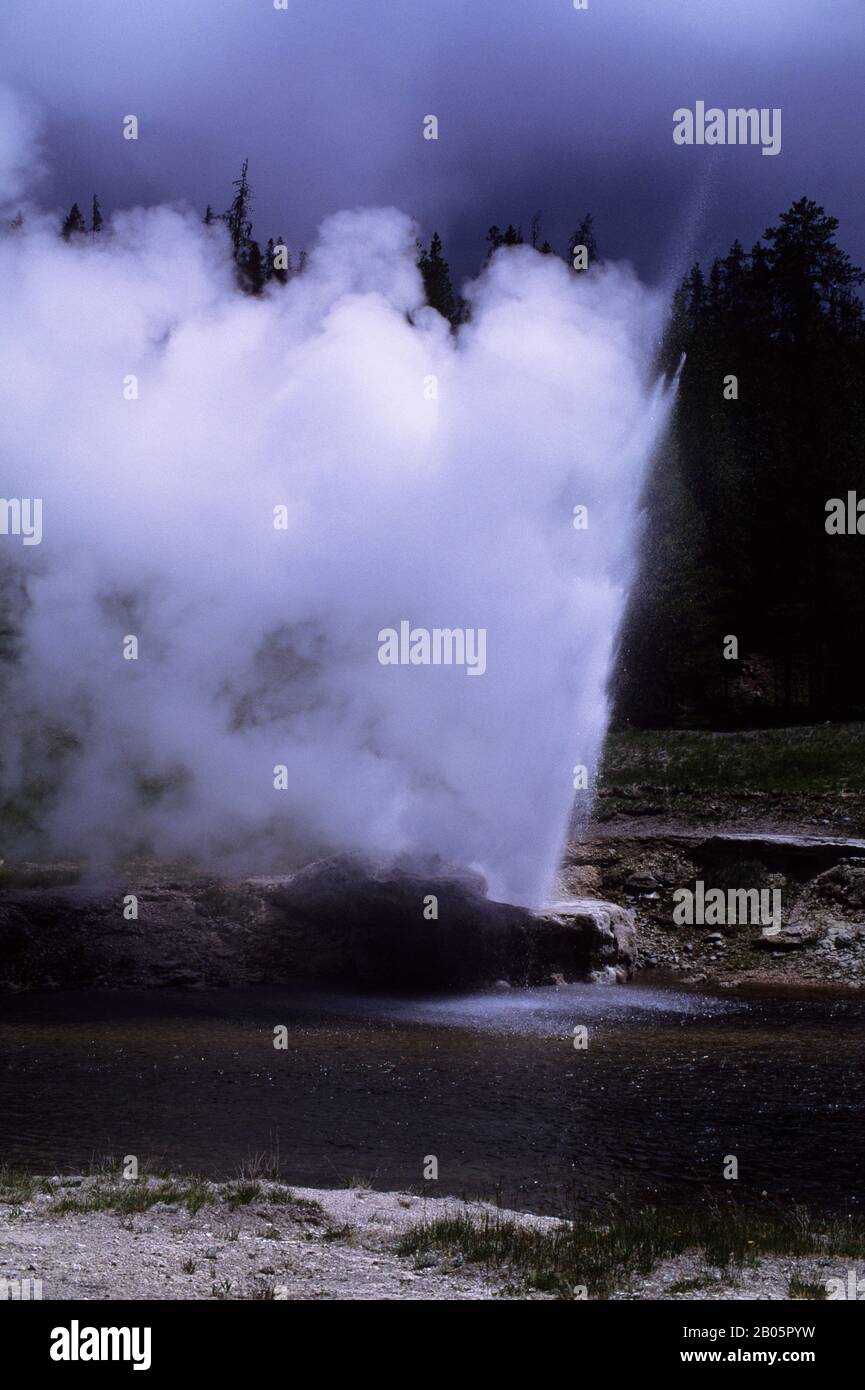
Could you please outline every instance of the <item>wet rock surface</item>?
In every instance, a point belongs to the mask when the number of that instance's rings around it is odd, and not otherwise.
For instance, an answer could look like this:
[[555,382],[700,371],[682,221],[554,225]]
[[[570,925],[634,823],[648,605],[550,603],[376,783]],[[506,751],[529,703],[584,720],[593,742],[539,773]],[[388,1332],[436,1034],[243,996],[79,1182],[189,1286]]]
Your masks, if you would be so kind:
[[[570,898],[543,912],[490,900],[480,876],[443,867],[421,873],[402,866],[379,867],[359,856],[338,856],[316,862],[290,876],[224,881],[155,882],[98,889],[85,886],[8,888],[0,894],[0,988],[169,987],[201,988],[311,980],[338,982],[356,987],[408,990],[463,989],[502,980],[519,985],[549,983],[555,975],[567,981],[627,978],[637,953],[632,914],[625,908],[583,897]],[[138,917],[124,917],[124,904],[134,892]]]

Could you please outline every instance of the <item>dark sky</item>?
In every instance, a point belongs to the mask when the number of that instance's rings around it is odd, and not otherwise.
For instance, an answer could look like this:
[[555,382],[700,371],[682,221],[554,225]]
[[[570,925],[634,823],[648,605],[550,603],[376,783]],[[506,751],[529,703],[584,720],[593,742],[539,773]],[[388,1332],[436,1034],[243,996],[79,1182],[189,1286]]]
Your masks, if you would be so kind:
[[[2,0],[0,77],[28,91],[43,107],[49,173],[38,190],[41,202],[66,206],[98,190],[104,209],[162,199],[225,208],[242,158],[249,154],[258,236],[284,234],[293,250],[309,243],[322,216],[343,207],[391,202],[416,216],[426,236],[438,226],[457,274],[475,271],[489,223],[528,222],[542,208],[546,234],[561,251],[583,211],[592,209],[603,253],[631,258],[644,276],[654,280],[693,256],[723,251],[736,235],[749,246],[793,199],[807,193],[841,220],[840,241],[859,263],[865,263],[861,173],[865,15],[863,0],[589,0],[588,11],[575,11],[572,0],[289,0],[286,12],[266,0]],[[673,110],[700,101],[715,105],[782,108],[782,152],[769,158],[756,147],[684,148],[673,143]],[[138,114],[142,133],[137,144],[121,139],[122,117]],[[432,113],[440,120],[438,142],[422,139],[422,119]]]

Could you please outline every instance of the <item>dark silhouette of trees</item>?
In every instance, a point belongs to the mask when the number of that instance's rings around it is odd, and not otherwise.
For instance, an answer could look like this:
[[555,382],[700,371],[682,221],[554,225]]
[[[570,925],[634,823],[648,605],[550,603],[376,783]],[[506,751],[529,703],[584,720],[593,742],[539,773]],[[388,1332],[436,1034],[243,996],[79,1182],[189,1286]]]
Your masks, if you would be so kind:
[[488,246],[486,260],[489,260],[493,253],[502,246],[511,246],[524,244],[522,229],[511,224],[503,231],[494,223],[489,229],[486,238]]
[[66,241],[70,241],[73,235],[85,234],[87,230],[86,221],[76,201],[62,223],[61,234]]
[[260,293],[263,288],[265,281],[264,264],[259,245],[254,239],[250,239],[245,246],[243,254],[238,263],[238,267],[242,288],[248,293],[255,295]]
[[249,162],[248,158],[243,161],[240,177],[232,183],[237,191],[229,207],[223,215],[223,219],[228,228],[236,260],[241,257],[252,233],[252,224],[250,215],[252,200],[252,189],[248,179],[248,168]]
[[238,282],[241,288],[247,293],[255,295],[260,294],[265,282],[265,270],[259,244],[252,237],[251,209],[253,198],[253,191],[248,178],[248,168],[249,162],[248,158],[243,161],[240,177],[232,183],[236,191],[229,207],[223,215],[223,220],[227,226],[232,244]]
[[[596,264],[599,259],[597,245],[593,227],[593,218],[591,213],[587,213],[580,221],[566,249],[565,259],[576,273],[582,273]],[[585,246],[587,255],[588,265],[582,269],[574,267],[575,249],[579,246]]]
[[[862,452],[865,441],[865,336],[862,305],[855,291],[865,277],[834,240],[838,221],[804,197],[794,204],[747,255],[738,241],[712,265],[707,279],[696,265],[675,294],[660,365],[671,374],[686,353],[671,430],[648,483],[643,565],[623,631],[615,688],[620,714],[637,722],[743,722],[861,716],[865,711],[865,645],[854,635],[865,629],[865,542],[826,533],[826,503],[863,487]],[[724,660],[723,641],[731,633],[739,639],[739,660]]]
[[[252,219],[253,191],[249,178],[249,158],[243,161],[239,177],[233,183],[234,195],[228,208],[221,214],[215,213],[212,204],[207,205],[202,221],[208,227],[220,222],[227,228],[236,269],[237,286],[246,293],[258,296],[271,281],[285,286],[294,274],[303,274],[307,261],[307,253],[301,250],[296,268],[282,235],[276,242],[269,238],[264,253],[254,236]],[[61,234],[66,241],[88,231],[86,220],[76,202],[62,222]],[[104,220],[98,198],[93,195],[91,232],[94,236],[103,230]],[[455,299],[455,322],[461,321],[462,301]],[[9,228],[10,232],[24,223],[21,214]]]
[[453,290],[448,262],[444,259],[442,241],[437,231],[432,237],[428,251],[418,242],[418,263],[423,279],[428,304],[436,310],[454,326],[459,320],[458,304]]

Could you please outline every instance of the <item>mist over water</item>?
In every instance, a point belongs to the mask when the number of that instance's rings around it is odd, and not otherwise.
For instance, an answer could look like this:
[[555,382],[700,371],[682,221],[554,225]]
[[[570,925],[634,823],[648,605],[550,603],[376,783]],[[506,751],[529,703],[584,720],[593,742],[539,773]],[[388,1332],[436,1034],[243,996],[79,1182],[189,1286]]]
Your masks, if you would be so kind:
[[[669,402],[650,375],[663,307],[626,266],[608,265],[578,276],[526,246],[501,250],[468,290],[473,318],[456,335],[424,302],[411,218],[392,208],[346,211],[324,221],[303,275],[250,300],[236,291],[226,229],[170,206],[118,213],[97,238],[57,237],[58,218],[26,206],[23,225],[0,235],[0,497],[42,500],[42,538],[37,546],[0,533],[0,606],[14,632],[15,661],[2,663],[1,797],[28,812],[6,850],[27,854],[80,855],[105,870],[121,855],[192,856],[199,863],[236,872],[276,870],[331,849],[441,857],[483,870],[495,897],[538,902],[551,884],[573,798],[575,764],[594,769],[607,722],[604,684],[635,561],[638,495]],[[407,621],[415,628],[485,629],[486,670],[469,679],[466,666],[381,665],[379,632]],[[28,159],[0,141],[4,230],[21,205],[20,171]],[[574,506],[588,507],[588,528],[573,528]],[[124,660],[124,638],[139,642],[138,660]],[[274,788],[274,767],[287,768],[287,788]],[[274,528],[274,508],[286,508],[287,526]],[[125,399],[124,386],[137,377],[138,399]]]

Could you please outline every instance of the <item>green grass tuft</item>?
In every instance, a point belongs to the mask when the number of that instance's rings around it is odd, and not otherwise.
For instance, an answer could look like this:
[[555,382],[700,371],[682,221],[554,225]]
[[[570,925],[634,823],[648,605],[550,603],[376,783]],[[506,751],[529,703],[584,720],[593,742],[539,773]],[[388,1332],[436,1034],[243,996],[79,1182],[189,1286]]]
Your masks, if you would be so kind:
[[463,1214],[425,1221],[407,1231],[397,1246],[400,1254],[415,1257],[437,1251],[462,1254],[467,1262],[479,1264],[535,1289],[570,1298],[577,1286],[585,1286],[590,1298],[603,1298],[639,1276],[648,1277],[660,1261],[690,1252],[703,1253],[706,1264],[716,1269],[751,1264],[761,1255],[803,1256],[821,1254],[860,1256],[865,1254],[865,1218],[820,1219],[799,1208],[755,1212],[733,1206],[675,1212],[644,1209],[628,1214],[613,1213],[605,1220],[580,1219],[553,1227],[537,1227],[494,1215],[476,1219]]
[[788,1295],[791,1300],[824,1300],[829,1296],[825,1285],[804,1280],[795,1275],[789,1280]]
[[160,1203],[182,1206],[193,1214],[214,1200],[213,1192],[204,1180],[194,1179],[187,1182],[158,1182],[152,1184],[143,1180],[107,1185],[98,1181],[94,1186],[86,1188],[80,1196],[66,1195],[55,1199],[50,1208],[50,1214],[56,1216],[83,1214],[103,1210],[113,1211],[122,1216],[143,1212]]

